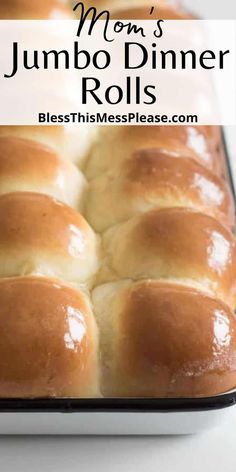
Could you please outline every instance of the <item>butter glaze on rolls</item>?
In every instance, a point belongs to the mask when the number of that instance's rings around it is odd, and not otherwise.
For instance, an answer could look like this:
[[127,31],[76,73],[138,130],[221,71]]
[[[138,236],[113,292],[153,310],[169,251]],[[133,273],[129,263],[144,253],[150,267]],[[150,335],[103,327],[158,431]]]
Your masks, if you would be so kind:
[[0,329],[2,334],[0,346],[0,398],[72,397],[83,398],[100,396],[98,381],[99,377],[98,368],[98,336],[96,324],[87,297],[81,292],[70,287],[46,278],[30,277],[6,279],[0,280]]
[[55,126],[40,125],[36,126],[0,126],[0,137],[12,137],[33,140],[50,147],[66,160],[70,160],[80,165],[82,164],[89,146],[88,139],[92,139],[93,132],[89,130],[86,126],[66,125]]
[[0,195],[17,191],[25,191],[36,192],[46,194],[58,199],[67,204],[77,209],[83,209],[84,197],[86,189],[86,181],[82,173],[71,163],[62,159],[51,149],[37,142],[20,138],[8,137],[0,137]]
[[1,223],[0,240],[0,277],[8,277],[35,274],[54,277],[81,284],[90,281],[98,269],[98,243],[95,233],[81,215],[69,207],[60,202],[45,195],[34,193],[18,192],[0,196],[0,219]]
[[102,364],[102,393],[110,397],[189,397],[212,396],[236,388],[236,318],[233,312],[219,300],[208,296],[195,289],[188,288],[173,284],[162,284],[156,281],[146,281],[135,283],[125,281],[115,284],[109,284],[96,288],[93,293],[94,308],[101,334]]
[[216,143],[208,137],[209,130],[202,126],[118,126],[106,126],[100,128],[96,139],[92,146],[88,156],[85,172],[89,179],[94,178],[126,159],[130,157],[132,153],[138,150],[143,149],[163,148],[167,151],[171,151],[183,157],[187,157],[195,159],[201,164],[215,173],[222,175],[222,162],[216,150]]
[[173,152],[162,149],[143,149],[134,153],[129,159],[123,161],[106,173],[91,181],[86,199],[85,212],[86,217],[95,230],[100,232],[105,230],[111,226],[154,208],[171,207],[191,207],[217,218],[228,226],[232,228],[235,222],[234,203],[233,198],[227,183],[192,159],[185,157],[180,157]]
[[172,208],[160,210],[154,210],[132,219],[127,222],[112,228],[103,237],[103,247],[107,260],[107,268],[102,269],[101,278],[102,282],[114,279],[130,278],[136,280],[148,278],[153,279],[165,279],[196,287],[220,298],[232,307],[236,309],[236,241],[234,236],[228,229],[213,218],[191,209],[179,208]]
[[0,6],[0,19],[6,20],[10,20],[14,19],[19,20],[29,19],[36,20],[45,20],[49,19],[52,20],[69,19],[73,19],[73,16],[67,2],[62,0],[9,0],[5,1],[1,1]]

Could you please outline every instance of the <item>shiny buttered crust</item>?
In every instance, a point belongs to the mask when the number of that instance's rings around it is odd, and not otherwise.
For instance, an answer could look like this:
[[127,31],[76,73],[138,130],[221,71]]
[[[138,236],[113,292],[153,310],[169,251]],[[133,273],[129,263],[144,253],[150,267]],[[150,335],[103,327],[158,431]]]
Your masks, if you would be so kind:
[[78,283],[88,282],[98,270],[97,247],[97,239],[93,231],[83,217],[77,212],[60,202],[48,196],[35,193],[18,192],[0,196],[0,220],[1,224],[0,239],[0,277],[7,277],[34,274],[47,275]]
[[156,148],[136,151],[130,158],[123,161],[106,173],[94,179],[90,183],[85,205],[85,215],[90,224],[99,232],[103,231],[114,225],[154,208],[173,207],[191,207],[215,217],[228,226],[232,228],[235,222],[234,200],[226,182],[194,160],[187,157],[180,157],[174,152]]
[[101,334],[102,364],[103,369],[102,382],[102,393],[110,397],[185,397],[210,396],[225,392],[236,387],[236,317],[225,304],[194,289],[172,284],[162,284],[155,281],[145,281],[134,283],[128,281],[99,287],[93,291],[94,308]]
[[97,327],[86,296],[70,287],[46,278],[28,277],[0,280],[0,329],[2,333],[0,347],[0,398],[68,397],[96,397],[100,395],[98,384],[98,342]]
[[92,141],[93,131],[91,126],[89,130],[86,126],[76,126],[71,125],[51,126],[41,125],[43,126],[0,126],[0,137],[13,137],[33,140],[50,147],[55,151],[63,158],[74,162],[79,165],[82,165],[89,148]]
[[112,228],[103,237],[103,247],[107,260],[107,268],[102,270],[101,279],[103,281],[114,279],[130,278],[136,280],[148,278],[153,279],[164,279],[198,287],[222,299],[232,307],[236,309],[236,241],[234,236],[227,228],[211,217],[190,209],[180,208],[170,208],[172,209],[154,210],[132,219],[127,222]]
[[222,162],[218,155],[216,139],[209,139],[209,128],[202,126],[106,126],[100,128],[94,143],[89,153],[85,171],[89,179],[96,177],[131,156],[133,152],[143,149],[163,148],[167,151],[171,151],[183,157],[193,158],[198,161],[202,165],[220,175],[223,173]]
[[9,20],[16,19],[16,20],[20,19],[21,20],[25,19],[40,20],[54,19],[58,20],[63,19],[73,19],[73,16],[71,10],[68,5],[68,2],[61,0],[9,0],[5,1],[1,1],[0,6],[0,19]]
[[13,137],[0,137],[0,195],[7,193],[19,191],[28,191],[46,194],[58,199],[72,207],[79,210],[83,210],[84,197],[86,186],[86,180],[81,172],[71,163],[59,157],[57,153],[52,149],[35,141]]

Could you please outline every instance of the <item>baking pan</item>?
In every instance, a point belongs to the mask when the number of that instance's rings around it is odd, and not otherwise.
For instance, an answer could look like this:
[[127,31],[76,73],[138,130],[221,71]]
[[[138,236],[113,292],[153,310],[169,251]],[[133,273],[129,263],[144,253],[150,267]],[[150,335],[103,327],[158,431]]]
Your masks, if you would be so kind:
[[[0,434],[35,434],[78,435],[153,435],[176,434],[192,434],[213,427],[224,417],[232,415],[232,409],[236,404],[236,390],[219,396],[206,398],[150,399],[48,399],[34,399],[30,400],[14,399],[0,399]],[[228,177],[233,194],[235,199],[235,190],[226,143],[223,135],[223,141]]]

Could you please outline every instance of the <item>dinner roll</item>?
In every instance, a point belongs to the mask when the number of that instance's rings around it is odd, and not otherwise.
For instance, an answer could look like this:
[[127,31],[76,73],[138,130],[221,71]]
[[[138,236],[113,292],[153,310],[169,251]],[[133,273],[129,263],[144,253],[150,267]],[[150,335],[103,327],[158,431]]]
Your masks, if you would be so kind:
[[0,329],[2,333],[0,347],[0,398],[7,398],[70,397],[82,398],[100,396],[98,382],[98,336],[96,324],[91,311],[90,303],[84,294],[70,287],[46,278],[34,277],[21,277],[10,279],[0,280]]
[[35,20],[44,20],[51,19],[49,20],[58,19],[56,20],[65,19],[73,19],[73,16],[66,0],[45,0],[41,1],[37,0],[8,0],[6,2],[1,0],[0,7],[0,19],[9,20],[15,19],[16,20],[30,19]]
[[172,284],[162,284],[156,281],[144,281],[137,283],[127,281],[98,287],[93,293],[94,309],[100,329],[103,374],[102,379],[102,390],[105,395],[111,397],[185,397],[208,396],[220,394],[236,387],[236,318],[234,313],[222,302],[195,289]]
[[192,159],[177,156],[174,152],[157,149],[145,149],[137,151],[128,159],[123,161],[106,173],[91,181],[85,204],[85,215],[90,224],[98,231],[103,231],[111,226],[154,208],[171,207],[192,207],[217,218],[230,227],[234,226],[235,218],[233,197],[226,182]]
[[110,229],[105,235],[103,240],[104,250],[106,254],[109,271],[103,270],[105,279],[124,278],[130,278],[136,280],[148,278],[153,279],[166,279],[194,286],[216,295],[232,307],[236,309],[236,241],[234,236],[228,229],[213,218],[191,209],[181,208],[169,208],[171,209],[153,210]]
[[45,195],[26,192],[18,192],[0,196],[0,219],[1,223],[0,240],[0,277],[5,277],[34,274],[51,276],[78,283],[83,283],[87,281],[94,275],[98,268],[97,253],[97,240],[93,231],[81,215],[69,207],[60,202]]
[[98,135],[90,150],[86,167],[86,174],[90,179],[95,177],[117,164],[123,160],[129,158],[132,153],[140,149],[157,148],[163,148],[168,151],[173,151],[181,156],[185,156],[193,158],[206,167],[218,174],[222,174],[222,162],[219,160],[218,155],[212,141],[208,139],[208,134],[204,126],[140,126],[105,126],[100,128]]
[[58,199],[67,204],[77,209],[83,209],[84,197],[86,187],[86,181],[82,173],[71,163],[62,159],[50,148],[35,141],[11,137],[0,137],[0,195],[3,194],[18,191],[30,191],[47,194]]
[[0,126],[0,137],[14,137],[33,140],[53,148],[59,155],[65,159],[74,161],[79,164],[83,164],[83,161],[90,145],[88,141],[90,135],[92,140],[92,128],[90,132],[86,126],[62,125],[55,126],[39,125],[37,126]]

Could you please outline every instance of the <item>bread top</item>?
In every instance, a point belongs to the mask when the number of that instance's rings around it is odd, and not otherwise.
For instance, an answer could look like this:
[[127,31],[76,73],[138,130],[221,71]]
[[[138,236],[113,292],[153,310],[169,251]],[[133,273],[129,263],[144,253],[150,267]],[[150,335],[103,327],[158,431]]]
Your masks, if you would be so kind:
[[235,309],[236,303],[236,241],[234,236],[228,229],[213,218],[191,209],[181,208],[169,208],[171,209],[153,210],[130,220],[109,230],[104,236],[103,242],[104,250],[107,255],[107,263],[113,277],[137,280],[148,278],[174,280],[195,286],[219,297]]
[[9,276],[35,273],[49,274],[67,280],[79,282],[84,282],[92,276],[97,270],[97,239],[92,229],[81,215],[66,205],[50,197],[41,194],[26,192],[16,192],[0,196],[0,219],[1,223],[0,242],[0,272],[1,276]]
[[85,170],[87,175],[90,179],[95,177],[129,157],[134,152],[141,149],[163,148],[167,151],[171,151],[183,157],[193,158],[205,167],[222,176],[222,161],[216,150],[216,140],[208,138],[210,131],[203,126],[111,126],[99,128],[97,139],[92,147]]
[[51,195],[68,204],[77,208],[81,202],[83,192],[86,186],[86,181],[82,173],[71,163],[60,158],[54,150],[38,142],[26,139],[7,136],[9,137],[0,137],[0,194],[23,190],[28,191],[34,191]]
[[[0,196],[0,218],[1,222],[0,243],[2,247],[12,246],[17,250],[24,244],[38,248],[42,245],[50,251],[54,249],[64,255],[69,253],[78,258],[85,249],[88,239],[92,237],[93,232],[83,217],[72,209],[58,201],[48,196],[29,192],[16,192]],[[79,238],[76,244],[76,236]]]
[[[215,395],[236,387],[236,317],[225,304],[215,298],[207,296],[195,289],[148,280],[136,283],[110,284],[97,288],[93,295],[95,311],[102,334],[101,338],[103,347],[103,385],[106,395],[126,397],[187,397]],[[108,321],[109,331],[105,328]],[[105,308],[108,299],[110,305]]]
[[4,333],[0,345],[0,397],[5,398],[16,397],[20,398],[43,397],[77,397],[98,396],[97,341],[97,330],[88,300],[83,293],[51,279],[36,277],[19,277],[0,281],[0,331]]
[[6,137],[0,137],[0,175],[1,179],[3,174],[7,178],[12,176],[17,178],[21,171],[23,177],[27,178],[31,175],[32,180],[40,179],[40,173],[41,175],[41,180],[44,176],[45,180],[51,181],[55,179],[60,171],[67,172],[70,170],[76,171],[76,167],[71,164],[71,163],[63,161],[53,149],[36,141],[22,138],[8,136]]
[[[167,151],[163,149],[149,149],[145,150],[136,151],[130,160],[124,162],[127,178],[130,181],[128,185],[134,193],[141,194],[148,188],[155,192],[160,187],[166,184],[169,188],[169,192],[175,188],[176,194],[182,191],[182,195],[193,201],[195,200],[194,205],[201,207],[205,212],[217,217],[229,226],[234,226],[235,214],[234,200],[232,194],[226,181],[221,178],[194,159],[189,159],[189,157],[179,156],[175,152]],[[132,188],[132,182],[134,186],[136,181],[136,188]]]
[[97,231],[103,231],[114,225],[153,208],[172,207],[192,207],[217,218],[228,226],[232,228],[235,222],[235,216],[234,201],[226,181],[220,178],[193,159],[176,155],[176,153],[159,148],[153,149],[142,149],[133,153],[130,158],[123,161],[108,172],[90,182],[86,203],[86,218]]
[[66,160],[72,160],[73,162],[80,163],[83,159],[87,151],[89,130],[85,127],[79,128],[77,126],[67,125],[55,125],[51,126],[43,125],[30,126],[0,126],[0,137],[13,137],[26,139],[36,141],[53,149],[62,157]]
[[71,12],[65,1],[61,0],[45,0],[41,1],[35,0],[9,0],[6,2],[1,2],[0,7],[0,18],[5,20],[8,19],[28,19],[37,20],[58,19],[56,20],[65,19],[73,19]]

